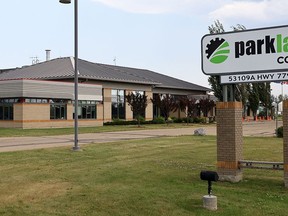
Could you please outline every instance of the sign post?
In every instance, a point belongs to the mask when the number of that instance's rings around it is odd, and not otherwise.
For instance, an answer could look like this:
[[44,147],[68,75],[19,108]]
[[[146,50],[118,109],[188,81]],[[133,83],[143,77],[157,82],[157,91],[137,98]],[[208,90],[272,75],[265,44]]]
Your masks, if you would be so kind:
[[[221,84],[223,84],[223,96],[224,102],[217,102],[217,169],[220,180],[236,182],[242,180],[242,172],[238,165],[239,160],[242,160],[242,146],[243,142],[242,117],[242,103],[233,101],[227,102],[227,85],[239,83],[282,81],[288,80],[288,26],[281,26],[277,27],[267,28],[206,35],[202,38],[201,44],[202,48],[202,70],[204,74],[221,76]],[[283,124],[284,128],[284,176],[285,186],[288,187],[288,101],[285,101],[284,106]],[[231,90],[230,96],[234,94]]]

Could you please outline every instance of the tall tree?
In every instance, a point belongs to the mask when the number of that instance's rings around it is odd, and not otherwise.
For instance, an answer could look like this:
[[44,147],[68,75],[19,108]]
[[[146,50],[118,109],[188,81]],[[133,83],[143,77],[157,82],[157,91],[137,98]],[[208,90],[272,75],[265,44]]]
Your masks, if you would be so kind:
[[254,119],[255,121],[257,117],[257,111],[259,107],[259,90],[258,83],[255,83],[247,85],[247,90],[249,93],[248,100],[250,109],[252,110]]
[[209,99],[210,98],[201,98],[199,101],[200,110],[203,112],[204,117],[208,117],[208,113],[215,107],[215,103],[214,101]]
[[187,96],[182,96],[184,97],[180,97],[178,101],[178,105],[181,112],[184,112],[187,118],[187,125],[189,122],[189,118],[196,116],[197,110],[197,105],[196,101],[198,101],[194,98],[190,98]]
[[174,97],[169,94],[165,94],[163,95],[157,94],[159,95],[155,95],[153,99],[151,98],[152,103],[161,110],[160,111],[161,114],[165,119],[168,124],[168,119],[170,115],[170,112],[175,111],[175,110],[178,106],[176,102],[175,101]]
[[131,110],[136,118],[138,123],[138,127],[140,127],[140,122],[141,116],[144,117],[143,114],[145,114],[145,110],[147,106],[147,96],[138,92],[136,94],[132,93],[130,93],[126,96],[126,100],[128,104],[131,108]]
[[271,88],[270,82],[265,82],[267,83],[260,83],[258,84],[259,92],[259,99],[261,102],[266,111],[266,119],[268,119],[269,114],[269,110],[271,113],[272,105]]
[[210,34],[215,34],[224,33],[225,31],[222,23],[218,20],[217,20],[213,22],[215,23],[210,26],[208,26],[208,31],[209,29]]
[[247,90],[247,86],[250,84],[244,83],[236,85],[236,89],[235,96],[237,101],[241,101],[242,103],[243,111],[242,116],[243,114],[243,118],[246,118],[247,105],[249,93]]

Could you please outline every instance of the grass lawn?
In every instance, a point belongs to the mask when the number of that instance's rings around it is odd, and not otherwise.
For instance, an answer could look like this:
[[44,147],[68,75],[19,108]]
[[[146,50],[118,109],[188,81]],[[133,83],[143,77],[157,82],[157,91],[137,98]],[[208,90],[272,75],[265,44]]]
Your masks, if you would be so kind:
[[[90,215],[104,216],[109,215],[116,216],[120,215],[143,216],[196,216],[203,215],[240,216],[287,215],[288,191],[284,188],[282,171],[244,170],[244,180],[239,183],[218,182],[213,184],[213,192],[218,198],[218,211],[211,212],[202,208],[202,196],[207,194],[207,183],[200,180],[199,176],[200,170],[215,170],[216,158],[216,137],[212,136],[199,137],[193,136],[183,136],[179,137],[150,139],[103,144],[85,145],[82,152],[73,152],[68,148],[54,148],[41,150],[0,153],[0,215],[23,216],[67,215],[71,216]],[[244,138],[244,159],[282,161],[282,139],[272,138]]]
[[[79,133],[98,133],[102,132],[121,131],[141,130],[156,129],[179,128],[192,127],[199,126],[203,127],[208,126],[215,125],[217,124],[190,124],[188,125],[184,123],[172,123],[168,124],[151,124],[141,125],[141,128],[136,125],[114,126],[92,127],[79,127]],[[30,129],[0,128],[0,137],[11,137],[32,136],[43,136],[64,135],[73,134],[74,132],[74,128],[72,127],[70,128],[54,128],[34,129]]]

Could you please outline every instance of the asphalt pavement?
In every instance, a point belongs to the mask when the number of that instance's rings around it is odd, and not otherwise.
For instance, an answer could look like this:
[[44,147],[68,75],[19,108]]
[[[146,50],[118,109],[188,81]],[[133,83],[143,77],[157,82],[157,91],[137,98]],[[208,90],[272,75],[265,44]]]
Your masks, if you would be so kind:
[[[96,143],[104,143],[125,140],[141,139],[168,136],[193,135],[195,130],[200,128],[204,128],[206,135],[216,135],[216,125],[212,124],[214,125],[195,126],[187,128],[167,129],[142,130],[130,131],[109,132],[97,133],[79,134],[79,145],[82,145]],[[16,151],[38,149],[55,147],[68,146],[73,146],[74,142],[74,134],[70,135],[50,136],[28,137],[8,137],[0,138],[0,152]],[[274,121],[270,121],[256,122],[250,121],[252,122],[243,122],[243,135],[245,136],[270,137],[275,136],[276,122]],[[282,122],[278,122],[278,126],[282,126]]]

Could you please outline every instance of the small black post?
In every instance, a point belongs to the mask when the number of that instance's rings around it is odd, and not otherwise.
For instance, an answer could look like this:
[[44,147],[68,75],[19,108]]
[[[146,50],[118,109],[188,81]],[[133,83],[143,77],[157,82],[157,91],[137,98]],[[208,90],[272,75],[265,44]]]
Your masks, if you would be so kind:
[[208,195],[211,196],[212,188],[212,182],[210,181],[208,181]]

